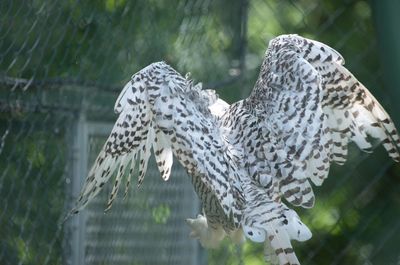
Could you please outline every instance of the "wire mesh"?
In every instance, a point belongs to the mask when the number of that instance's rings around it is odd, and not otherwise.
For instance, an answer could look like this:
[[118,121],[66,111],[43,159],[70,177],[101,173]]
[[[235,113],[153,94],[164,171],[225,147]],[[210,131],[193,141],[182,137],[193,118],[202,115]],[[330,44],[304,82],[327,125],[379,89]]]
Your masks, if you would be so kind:
[[[189,216],[193,216],[198,209],[198,202],[194,197],[186,175],[183,170],[174,165],[174,178],[167,183],[158,177],[158,170],[153,159],[149,167],[148,176],[140,190],[134,190],[123,200],[118,201],[113,207],[111,212],[104,214],[104,204],[113,185],[107,185],[104,192],[93,201],[86,212],[85,224],[86,228],[85,239],[86,243],[85,264],[130,264],[134,263],[143,264],[192,264],[192,256],[196,257],[196,245],[188,240],[189,229],[183,226],[183,221]],[[105,140],[104,137],[91,137],[90,142],[92,156],[88,161],[93,162]]]
[[[195,241],[188,239],[188,230],[184,225],[184,218],[195,216],[197,204],[193,190],[181,169],[175,168],[169,184],[162,181],[152,166],[140,191],[133,187],[126,200],[119,198],[109,213],[103,215],[108,191],[101,193],[85,212],[62,226],[58,224],[72,203],[84,174],[114,121],[113,104],[122,86],[134,72],[154,61],[165,60],[182,73],[190,71],[194,79],[204,82],[206,87],[216,88],[221,97],[231,102],[247,96],[254,83],[268,40],[279,34],[295,33],[324,42],[338,50],[346,59],[346,65],[374,94],[396,120],[398,114],[389,111],[397,98],[390,98],[392,88],[385,86],[378,45],[373,18],[374,9],[366,1],[356,0],[340,1],[212,0],[136,1],[114,0],[85,1],[5,0],[0,4],[0,195],[2,202],[0,213],[0,264],[263,264],[262,245],[247,243],[238,247],[225,240],[219,249],[203,252]],[[303,264],[399,264],[400,200],[400,167],[389,160],[380,146],[370,155],[351,149],[349,160],[343,167],[333,167],[329,177],[322,187],[315,188],[317,203],[312,210],[296,209],[313,232],[313,239],[303,243],[294,243],[296,252]],[[89,126],[94,124],[104,124],[102,128]]]

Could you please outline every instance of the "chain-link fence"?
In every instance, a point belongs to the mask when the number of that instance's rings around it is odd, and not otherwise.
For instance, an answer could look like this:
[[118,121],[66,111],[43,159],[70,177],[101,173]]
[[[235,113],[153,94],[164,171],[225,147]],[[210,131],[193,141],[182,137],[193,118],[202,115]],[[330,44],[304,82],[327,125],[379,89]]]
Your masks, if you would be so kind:
[[[247,96],[254,83],[268,40],[279,34],[296,33],[325,42],[340,51],[346,59],[347,66],[375,95],[397,121],[400,117],[395,111],[396,93],[392,87],[384,85],[384,65],[380,59],[385,53],[375,31],[385,23],[375,18],[377,4],[358,0],[339,1],[217,0],[131,1],[119,0],[77,1],[49,0],[3,0],[0,4],[0,206],[0,264],[259,264],[263,264],[262,245],[249,243],[238,247],[225,240],[218,250],[205,251],[192,239],[183,219],[195,216],[199,211],[199,205],[188,178],[179,166],[175,167],[169,182],[162,181],[156,168],[151,167],[140,190],[132,188],[126,199],[119,198],[111,210],[104,215],[108,187],[83,213],[70,219],[62,226],[58,225],[76,197],[87,170],[114,123],[113,104],[122,86],[134,72],[154,61],[165,60],[182,73],[190,71],[193,78],[218,91],[221,97],[231,102]],[[352,148],[348,163],[341,167],[333,167],[326,184],[316,189],[317,203],[312,210],[298,210],[303,220],[313,230],[313,239],[300,244],[294,243],[299,259],[305,264],[400,264],[400,167],[389,160],[380,147],[370,156]]]

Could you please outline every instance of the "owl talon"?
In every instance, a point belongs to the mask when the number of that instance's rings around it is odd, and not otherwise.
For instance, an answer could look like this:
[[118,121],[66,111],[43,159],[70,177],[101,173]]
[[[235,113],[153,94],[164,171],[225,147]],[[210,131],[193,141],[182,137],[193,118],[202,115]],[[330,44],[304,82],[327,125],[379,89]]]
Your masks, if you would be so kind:
[[217,248],[220,242],[225,236],[225,231],[220,227],[216,229],[209,227],[207,221],[206,217],[202,216],[203,215],[198,215],[196,219],[192,219],[190,218],[186,219],[186,223],[188,224],[191,229],[191,231],[189,235],[191,238],[198,239],[201,245],[206,248]]

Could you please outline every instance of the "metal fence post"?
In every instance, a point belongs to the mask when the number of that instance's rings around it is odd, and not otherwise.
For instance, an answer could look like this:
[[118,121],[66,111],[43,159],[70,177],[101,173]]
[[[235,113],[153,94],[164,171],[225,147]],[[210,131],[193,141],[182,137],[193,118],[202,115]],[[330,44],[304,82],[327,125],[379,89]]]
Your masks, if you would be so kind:
[[[74,202],[79,195],[83,180],[84,180],[83,175],[87,170],[87,129],[85,113],[82,111],[77,115],[77,119],[72,126],[72,137],[71,141],[72,143],[70,153],[70,174],[69,178],[70,184],[70,190],[67,191],[68,205],[67,212],[73,207]],[[67,264],[76,265],[84,265],[85,235],[82,231],[85,231],[85,212],[83,211],[78,215],[72,216],[66,221],[65,225],[67,233],[66,237],[69,242],[70,255]]]
[[[382,0],[373,0],[371,3],[374,21],[378,37],[377,39],[379,50],[379,52],[383,62],[384,75],[386,84],[389,92],[393,99],[400,99],[400,37],[399,32],[400,18],[399,14],[400,8],[400,1]],[[400,104],[392,104],[391,106],[393,110],[392,118],[394,119],[396,124],[400,123]]]

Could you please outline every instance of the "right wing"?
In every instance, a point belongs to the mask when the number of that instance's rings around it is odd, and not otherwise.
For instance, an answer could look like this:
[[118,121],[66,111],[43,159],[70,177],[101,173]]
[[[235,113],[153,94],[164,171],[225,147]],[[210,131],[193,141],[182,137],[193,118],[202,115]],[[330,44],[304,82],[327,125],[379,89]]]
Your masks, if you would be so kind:
[[348,140],[356,143],[358,147],[364,151],[371,151],[372,145],[368,141],[368,135],[379,140],[387,151],[389,156],[398,163],[400,160],[400,141],[398,132],[393,122],[388,114],[381,105],[364,85],[358,81],[350,71],[343,66],[345,62],[342,56],[336,51],[330,47],[320,42],[304,38],[294,35],[296,41],[301,49],[300,53],[318,72],[322,79],[323,97],[321,102],[324,113],[327,115],[328,123],[333,141],[332,160],[338,164],[342,164],[346,161]]
[[[246,208],[244,212],[244,231],[257,241],[268,240],[280,264],[299,264],[290,242],[291,238],[302,242],[311,237],[311,233],[294,212],[281,202],[282,197],[294,205],[309,208],[314,205],[314,194],[309,179],[316,185],[321,185],[328,174],[331,163],[343,164],[346,159],[348,142],[353,140],[363,151],[369,151],[372,147],[369,136],[381,142],[391,158],[398,162],[400,157],[400,142],[398,133],[390,117],[379,103],[363,85],[343,66],[344,61],[340,54],[328,46],[296,35],[283,35],[271,40],[261,70],[259,77],[250,97],[246,99],[254,116],[260,132],[253,134],[254,144],[250,144],[249,152],[253,149],[255,159],[254,168],[250,168],[253,185],[242,185],[246,196]],[[268,258],[272,253],[266,248]]]
[[185,168],[192,179],[194,187],[204,206],[208,203],[214,207],[213,211],[219,213],[221,219],[229,220],[231,228],[239,226],[241,215],[241,190],[236,165],[227,145],[220,132],[215,117],[210,113],[209,106],[218,101],[214,91],[202,90],[199,85],[193,86],[192,82],[183,77],[164,62],[151,64],[134,75],[131,80],[123,89],[115,105],[115,111],[119,116],[109,137],[90,171],[75,207],[71,212],[76,213],[86,205],[101,189],[113,174],[117,171],[114,185],[107,206],[107,210],[111,207],[128,167],[129,171],[125,193],[127,192],[137,159],[139,162],[138,186],[143,182],[152,148],[162,177],[165,181],[169,178],[174,155]]
[[252,93],[251,99],[261,106],[262,111],[259,115],[263,120],[263,126],[266,132],[266,156],[267,164],[271,166],[271,175],[279,179],[280,193],[293,204],[309,208],[314,205],[314,195],[308,178],[316,185],[321,185],[328,174],[331,163],[343,164],[346,160],[348,143],[352,140],[362,151],[370,151],[372,147],[369,137],[374,138],[381,142],[391,158],[398,162],[400,158],[400,144],[399,135],[392,120],[380,104],[366,88],[343,66],[344,60],[339,53],[327,45],[295,35],[283,35],[273,39],[270,43],[257,85]]

